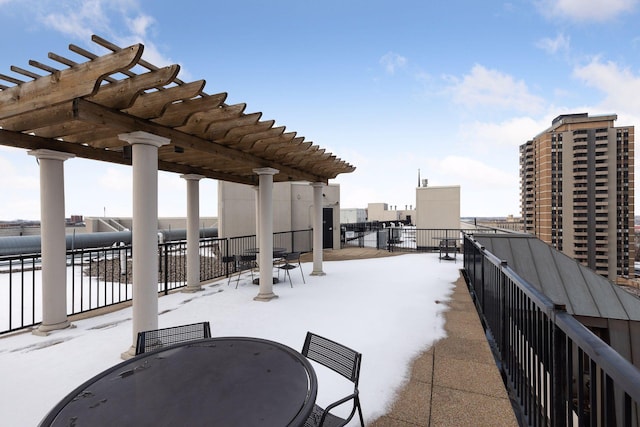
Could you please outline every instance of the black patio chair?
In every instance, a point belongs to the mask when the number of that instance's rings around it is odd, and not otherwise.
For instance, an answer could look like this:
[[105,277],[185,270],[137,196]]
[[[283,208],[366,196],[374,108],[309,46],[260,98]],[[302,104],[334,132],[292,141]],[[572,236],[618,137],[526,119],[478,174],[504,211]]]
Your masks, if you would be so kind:
[[159,348],[190,341],[207,338],[211,337],[210,325],[208,321],[171,327],[154,330],[144,331],[138,333],[136,345],[136,356]]
[[243,255],[236,255],[232,257],[224,257],[223,260],[224,262],[224,258],[232,258],[233,266],[233,271],[229,274],[228,281],[227,285],[229,285],[232,277],[234,274],[237,275],[236,282],[236,290],[239,283],[240,277],[244,271],[250,270],[252,282],[254,278],[253,274],[253,270],[257,267],[257,256],[254,254],[245,254]]
[[235,256],[231,255],[227,256],[223,256],[222,259],[222,263],[225,269],[225,271],[228,277],[228,281],[227,285],[229,285],[231,278],[235,272],[236,270],[236,261]]
[[451,239],[442,239],[439,244],[439,259],[452,260],[456,261],[457,250],[458,250],[456,241]]
[[[357,410],[361,426],[364,427],[363,417],[359,397],[358,385],[362,354],[336,342],[312,333],[308,331],[303,347],[302,354],[309,359],[327,367],[354,383],[354,392],[331,404],[325,408],[315,405],[312,413],[305,423],[305,427],[327,426],[336,427],[346,425],[354,416]],[[351,401],[353,406],[348,418],[342,418],[330,413],[331,409]]]
[[293,287],[291,278],[290,274],[290,270],[297,268],[300,268],[301,276],[302,274],[303,283],[306,283],[302,269],[300,259],[300,252],[292,252],[290,253],[286,253],[283,257],[283,262],[277,265],[278,271],[283,270],[285,273],[285,277],[288,277],[290,282],[291,287]]
[[[257,260],[257,254],[242,254],[244,255],[239,255],[237,260],[238,266],[239,271],[241,272],[249,270],[251,275],[251,281],[253,282],[254,278],[253,271],[258,267]],[[237,288],[240,276],[239,273],[236,284],[236,288]]]

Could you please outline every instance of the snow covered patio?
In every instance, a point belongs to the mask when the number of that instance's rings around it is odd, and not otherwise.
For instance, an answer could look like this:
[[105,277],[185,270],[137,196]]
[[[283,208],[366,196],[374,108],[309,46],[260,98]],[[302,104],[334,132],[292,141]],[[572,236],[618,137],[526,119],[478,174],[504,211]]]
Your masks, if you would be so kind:
[[[305,275],[307,283],[303,284],[299,275],[293,274],[293,289],[286,283],[275,285],[274,292],[280,297],[267,303],[252,301],[257,288],[244,275],[237,290],[227,285],[226,278],[206,285],[204,291],[193,294],[175,293],[159,299],[159,328],[208,320],[211,324],[212,336],[250,336],[270,339],[300,350],[307,331],[312,331],[338,341],[363,353],[363,361],[360,383],[361,398],[366,424],[388,412],[396,395],[409,380],[411,363],[437,340],[444,337],[444,315],[462,264],[439,261],[437,254],[428,253],[345,261],[327,261],[324,265],[326,276],[317,277]],[[36,425],[57,402],[82,382],[113,365],[120,363],[121,350],[131,338],[131,308],[125,308],[118,311],[73,322],[74,328],[57,331],[45,337],[22,333],[0,339],[0,374],[5,385],[2,390],[2,421],[8,425]],[[324,405],[341,393],[342,380],[314,365],[318,376],[319,388],[317,402]],[[311,263],[302,263],[305,273],[309,272]]]

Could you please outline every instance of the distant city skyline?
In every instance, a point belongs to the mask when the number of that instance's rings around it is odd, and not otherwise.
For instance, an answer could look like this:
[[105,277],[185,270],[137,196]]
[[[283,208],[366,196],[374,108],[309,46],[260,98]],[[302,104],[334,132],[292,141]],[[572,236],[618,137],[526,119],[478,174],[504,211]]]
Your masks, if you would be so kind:
[[[354,173],[339,175],[333,182],[340,184],[342,208],[366,208],[368,203],[386,203],[392,206],[414,205],[418,173],[432,185],[460,185],[462,217],[494,217],[519,216],[518,147],[548,127],[553,118],[567,113],[618,114],[617,126],[639,126],[640,102],[634,91],[640,88],[640,32],[637,28],[640,0],[556,0],[423,2],[416,0],[392,3],[377,0],[347,2],[335,0],[313,3],[290,0],[229,2],[183,1],[177,9],[149,0],[98,0],[84,1],[0,0],[0,32],[4,40],[0,74],[25,79],[11,71],[12,65],[29,70],[29,59],[53,65],[46,52],[66,53],[70,43],[102,55],[89,40],[95,33],[121,46],[142,42],[145,46],[144,58],[160,66],[176,63],[181,66],[180,77],[185,80],[206,79],[206,93],[228,92],[227,103],[247,103],[246,112],[263,112],[262,119],[272,120],[357,167]],[[65,162],[66,216],[132,216],[131,168],[72,158]],[[0,220],[39,219],[39,171],[35,158],[22,150],[0,146],[0,168],[4,185],[0,191]],[[186,216],[186,184],[177,174],[159,173],[159,216]],[[201,216],[217,216],[217,182],[201,180]]]

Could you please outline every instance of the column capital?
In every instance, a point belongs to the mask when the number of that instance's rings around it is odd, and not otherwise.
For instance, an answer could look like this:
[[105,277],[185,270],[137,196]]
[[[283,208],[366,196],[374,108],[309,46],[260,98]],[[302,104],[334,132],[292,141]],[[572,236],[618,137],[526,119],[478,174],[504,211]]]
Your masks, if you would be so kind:
[[320,188],[325,186],[325,183],[321,182],[313,182],[309,184],[309,185],[315,188]]
[[63,152],[56,151],[47,149],[37,149],[35,150],[28,150],[27,154],[34,156],[38,159],[45,159],[65,161],[65,160],[76,157],[75,154]]
[[205,178],[204,176],[197,174],[183,174],[179,176],[181,177],[180,178],[190,181],[198,181],[201,179]]
[[258,175],[274,175],[280,172],[279,170],[272,168],[267,167],[263,168],[259,168],[253,169],[253,172],[257,174]]
[[139,144],[151,145],[157,147],[170,144],[170,139],[146,132],[142,131],[138,131],[134,132],[128,133],[118,135],[118,138],[129,143],[130,145]]

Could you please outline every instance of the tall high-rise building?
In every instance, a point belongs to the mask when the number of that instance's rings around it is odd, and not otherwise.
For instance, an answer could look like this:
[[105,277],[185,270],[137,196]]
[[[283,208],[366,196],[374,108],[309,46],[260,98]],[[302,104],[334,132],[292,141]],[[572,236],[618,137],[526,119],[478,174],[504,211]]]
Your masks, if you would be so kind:
[[613,281],[623,277],[633,277],[635,252],[634,235],[634,126],[613,127],[618,115],[590,116],[586,113],[576,114],[560,115],[552,121],[552,126],[520,146],[520,172],[521,208],[525,231],[532,234],[588,267]]

